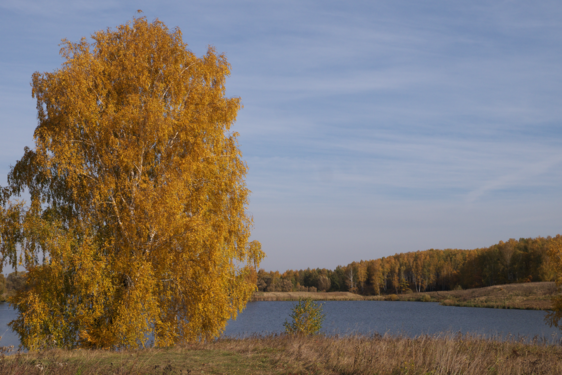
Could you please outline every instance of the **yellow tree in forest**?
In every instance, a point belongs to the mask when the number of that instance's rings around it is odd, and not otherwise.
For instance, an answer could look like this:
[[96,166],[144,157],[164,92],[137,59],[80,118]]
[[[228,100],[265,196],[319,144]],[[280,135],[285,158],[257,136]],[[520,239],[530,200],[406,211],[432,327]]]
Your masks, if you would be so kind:
[[383,276],[381,264],[381,259],[377,259],[369,262],[368,268],[369,280],[372,286],[373,291],[376,295],[380,295],[380,293]]
[[417,292],[421,292],[425,287],[423,280],[423,265],[427,262],[428,256],[424,253],[419,251],[415,253],[414,262],[412,266],[413,280],[416,293]]
[[[27,150],[8,175],[8,186],[2,189],[0,197],[0,248],[4,264],[22,264],[27,270],[27,287],[10,301],[20,314],[11,324],[25,347],[32,350],[45,346],[114,348],[144,346],[152,334],[156,346],[168,346],[178,342],[213,338],[221,333],[227,321],[243,309],[255,288],[255,270],[263,256],[259,242],[249,242],[252,219],[245,213],[249,192],[244,181],[247,169],[237,145],[237,133],[229,131],[240,107],[240,98],[225,98],[225,80],[230,67],[224,55],[217,55],[212,47],[201,59],[188,50],[179,28],[171,31],[161,22],[138,18],[124,25],[93,34],[91,43],[84,39],[74,44],[64,40],[61,54],[65,60],[61,68],[51,73],[34,73],[31,92],[37,100],[38,124],[34,134],[35,148]],[[30,193],[30,203],[15,200],[24,190]]]
[[[548,262],[553,269],[556,275],[555,280],[558,292],[562,290],[562,235],[557,235],[549,241],[547,245],[547,256],[550,258]],[[562,295],[561,293],[557,293],[552,299],[552,309],[545,317],[546,321],[551,325],[562,329],[562,325],[560,322],[562,319]]]
[[354,268],[356,269],[357,273],[357,281],[356,281],[359,285],[361,292],[364,292],[365,283],[367,279],[367,262],[366,262],[362,260],[358,263],[356,263]]

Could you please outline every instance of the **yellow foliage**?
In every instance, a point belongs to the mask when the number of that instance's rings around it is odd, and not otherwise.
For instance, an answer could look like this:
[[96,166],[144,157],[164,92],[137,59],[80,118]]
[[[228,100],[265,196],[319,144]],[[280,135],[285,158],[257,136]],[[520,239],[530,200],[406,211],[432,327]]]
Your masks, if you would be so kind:
[[318,333],[322,327],[322,323],[325,318],[325,314],[322,313],[322,305],[315,302],[310,298],[302,299],[300,297],[297,304],[293,306],[293,310],[290,316],[293,320],[284,322],[285,332],[289,334],[302,335],[313,335]]
[[[224,55],[217,55],[212,47],[199,59],[188,49],[178,28],[170,32],[163,23],[139,18],[115,29],[96,32],[91,44],[84,39],[75,44],[64,40],[61,54],[65,60],[61,68],[51,73],[34,73],[32,85],[37,104],[39,124],[34,133],[35,150],[27,149],[8,176],[9,186],[3,189],[0,198],[0,246],[4,261],[14,265],[21,260],[28,271],[27,286],[10,301],[20,313],[11,325],[26,348],[33,350],[46,346],[111,348],[145,346],[152,333],[156,346],[169,346],[181,341],[208,339],[220,335],[227,321],[243,309],[255,288],[253,273],[263,256],[259,242],[248,243],[253,219],[245,214],[249,192],[244,181],[247,170],[236,141],[237,133],[229,133],[240,106],[240,98],[226,98],[224,83],[230,67]],[[25,190],[30,192],[31,204],[10,200]],[[21,259],[15,254],[18,243],[22,250]]]
[[392,295],[388,295],[385,299],[388,301],[396,301],[400,298],[395,294],[390,294]]
[[[552,238],[548,245],[548,262],[556,274],[555,282],[559,292],[562,288],[562,235],[557,235],[556,237]],[[560,324],[560,320],[562,320],[562,295],[558,292],[552,299],[552,309],[545,318],[550,325],[555,327],[562,328],[562,324]]]

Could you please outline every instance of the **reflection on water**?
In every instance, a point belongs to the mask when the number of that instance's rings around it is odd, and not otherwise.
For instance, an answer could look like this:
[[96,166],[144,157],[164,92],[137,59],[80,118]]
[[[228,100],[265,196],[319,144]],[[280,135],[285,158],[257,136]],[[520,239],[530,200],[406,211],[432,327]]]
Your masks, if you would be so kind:
[[[558,342],[558,330],[545,324],[544,319],[546,312],[542,311],[493,309],[441,306],[435,303],[375,301],[327,301],[321,302],[326,316],[322,331],[327,334],[348,334],[357,333],[370,335],[376,333],[402,334],[411,337],[423,334],[458,333],[458,332],[500,337],[539,337]],[[285,302],[251,302],[235,321],[230,321],[225,330],[224,336],[241,336],[257,334],[278,333],[284,331],[283,323],[288,319],[295,302]],[[7,303],[1,303],[0,308],[0,324],[1,346],[19,345],[18,338],[6,325],[17,316],[15,312]]]

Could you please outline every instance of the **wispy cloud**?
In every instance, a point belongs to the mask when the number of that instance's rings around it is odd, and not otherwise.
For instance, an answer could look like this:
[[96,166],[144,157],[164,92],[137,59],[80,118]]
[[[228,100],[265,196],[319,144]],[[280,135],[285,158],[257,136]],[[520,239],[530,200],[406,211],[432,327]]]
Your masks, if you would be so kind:
[[227,83],[228,96],[241,96],[244,106],[233,129],[241,132],[240,145],[250,168],[247,183],[253,193],[250,208],[256,219],[255,235],[269,254],[268,268],[330,266],[376,255],[432,247],[475,247],[511,237],[556,234],[562,213],[561,176],[562,110],[562,7],[559,2],[475,1],[464,3],[298,1],[111,1],[4,1],[0,4],[0,31],[7,37],[0,40],[0,130],[10,138],[0,137],[0,163],[7,166],[19,158],[24,145],[28,145],[35,125],[34,104],[29,95],[29,77],[32,71],[50,71],[60,65],[57,43],[64,37],[74,40],[131,19],[140,7],[148,19],[160,18],[171,28],[179,25],[192,51],[201,56],[210,44],[226,54],[233,67]]
[[[535,163],[528,163],[517,170],[513,172],[497,176],[471,192],[467,196],[467,200],[470,204],[482,197],[487,193],[494,191],[505,189],[512,189],[523,185],[540,186],[545,184],[549,179],[543,178],[547,173],[551,173],[554,169],[562,164],[562,155],[559,154],[555,156]],[[558,170],[557,168],[554,172]]]

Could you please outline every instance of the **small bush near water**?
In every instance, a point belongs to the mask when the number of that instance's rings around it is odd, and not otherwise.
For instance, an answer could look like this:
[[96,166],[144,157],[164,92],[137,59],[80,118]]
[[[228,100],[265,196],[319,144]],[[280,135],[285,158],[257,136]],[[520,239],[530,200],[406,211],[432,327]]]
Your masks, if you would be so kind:
[[386,300],[389,301],[398,301],[399,299],[399,297],[395,294],[391,294],[387,296],[386,295]]
[[86,350],[67,351],[57,350],[3,357],[0,360],[0,374],[54,374],[58,375],[121,374],[283,374],[377,374],[381,375],[416,374],[422,375],[459,374],[473,375],[488,374],[562,374],[562,347],[541,342],[499,341],[468,335],[423,336],[416,338],[374,335],[369,337],[361,336],[339,337],[292,335],[277,335],[239,339],[225,338],[205,343],[188,344],[166,349],[150,349],[123,351],[119,352]]
[[284,326],[287,334],[310,335],[317,334],[320,330],[325,316],[322,312],[322,305],[318,304],[308,297],[307,299],[299,299],[298,303],[294,306],[291,315],[290,313],[291,321],[285,321]]

